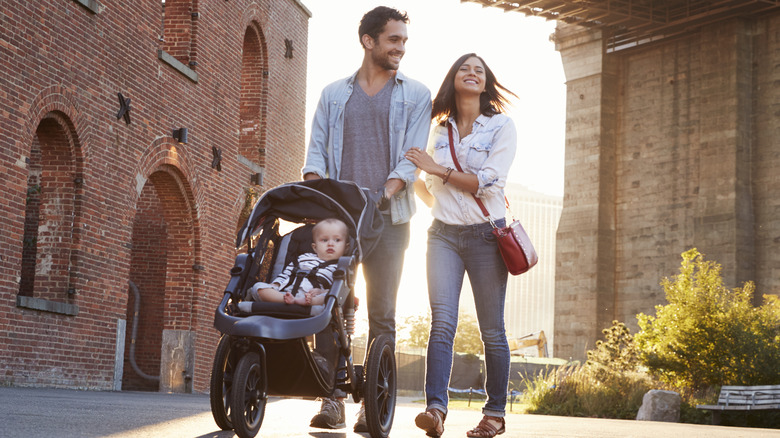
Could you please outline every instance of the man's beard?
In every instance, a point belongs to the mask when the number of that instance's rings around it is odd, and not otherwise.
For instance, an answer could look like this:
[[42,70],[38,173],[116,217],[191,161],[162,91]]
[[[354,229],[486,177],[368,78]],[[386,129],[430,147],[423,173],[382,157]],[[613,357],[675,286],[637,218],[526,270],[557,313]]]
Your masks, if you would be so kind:
[[374,56],[374,61],[377,65],[386,70],[398,70],[400,63],[396,64],[390,61],[390,57],[389,53],[386,53],[381,56]]

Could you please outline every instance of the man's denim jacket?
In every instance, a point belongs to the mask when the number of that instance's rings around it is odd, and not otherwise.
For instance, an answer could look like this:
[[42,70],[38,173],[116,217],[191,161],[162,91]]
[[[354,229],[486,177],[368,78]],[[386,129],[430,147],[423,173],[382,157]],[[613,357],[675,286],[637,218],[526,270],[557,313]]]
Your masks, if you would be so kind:
[[[394,167],[387,179],[396,178],[405,181],[405,187],[392,197],[390,212],[393,225],[408,222],[415,211],[415,205],[413,183],[416,178],[416,166],[404,157],[405,152],[412,147],[426,148],[431,122],[431,100],[430,91],[421,83],[408,78],[398,71],[395,76],[396,85],[392,91],[389,126],[391,163]],[[351,76],[328,85],[322,92],[312,124],[310,140],[305,165],[302,170],[302,174],[315,173],[323,178],[339,179],[343,147],[344,114],[345,106],[353,90],[357,72]]]

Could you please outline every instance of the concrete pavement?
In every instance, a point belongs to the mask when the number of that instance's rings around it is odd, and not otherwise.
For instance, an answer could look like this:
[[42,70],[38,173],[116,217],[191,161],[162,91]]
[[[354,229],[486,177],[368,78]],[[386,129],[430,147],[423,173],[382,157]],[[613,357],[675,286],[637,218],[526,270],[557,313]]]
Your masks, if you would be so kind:
[[[103,392],[49,389],[0,387],[0,437],[55,437],[60,438],[85,437],[138,438],[144,437],[227,438],[235,436],[232,432],[220,431],[212,419],[208,395],[147,393],[143,392]],[[780,430],[759,429],[617,420],[510,414],[507,418],[507,433],[501,437],[592,437],[615,438],[633,437],[640,438],[672,437],[687,438],[750,438],[767,437],[780,438]],[[358,404],[347,403],[347,429],[332,431],[308,428],[309,418],[318,411],[319,403],[311,400],[273,398],[269,401],[259,437],[276,438],[314,437],[319,438],[361,438],[369,436],[352,432],[351,426],[358,409]],[[395,438],[412,437],[425,437],[424,433],[414,426],[414,417],[424,407],[410,398],[400,397],[391,436]],[[481,416],[477,410],[450,410],[443,437],[465,437],[465,432],[477,424]]]

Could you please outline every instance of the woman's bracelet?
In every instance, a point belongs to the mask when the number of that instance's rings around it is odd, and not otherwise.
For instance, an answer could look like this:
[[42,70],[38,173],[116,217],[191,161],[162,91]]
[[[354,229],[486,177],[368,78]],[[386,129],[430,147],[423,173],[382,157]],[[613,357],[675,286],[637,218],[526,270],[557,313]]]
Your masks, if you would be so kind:
[[444,177],[442,179],[442,184],[445,185],[446,185],[450,176],[454,169],[450,167],[449,166],[446,170]]

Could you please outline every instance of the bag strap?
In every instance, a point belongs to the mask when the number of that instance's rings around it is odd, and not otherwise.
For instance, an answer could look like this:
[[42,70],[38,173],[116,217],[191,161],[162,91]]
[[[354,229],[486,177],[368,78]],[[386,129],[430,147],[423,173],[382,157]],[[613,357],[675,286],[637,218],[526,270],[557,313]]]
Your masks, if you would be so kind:
[[[448,122],[449,147],[454,164],[456,168],[459,172],[463,172],[456,155],[454,147],[453,134],[452,129],[452,125]],[[482,202],[472,193],[472,196],[482,211],[483,215],[487,217],[490,221],[490,216],[487,210]]]
[[[454,165],[459,172],[463,172],[458,160],[455,152],[454,145],[452,129],[452,125],[448,122],[447,127],[448,125],[449,147]],[[489,214],[483,203],[473,194],[471,194],[474,199],[482,211],[483,215],[487,217],[491,222]],[[510,209],[508,198],[504,196],[507,209]]]

